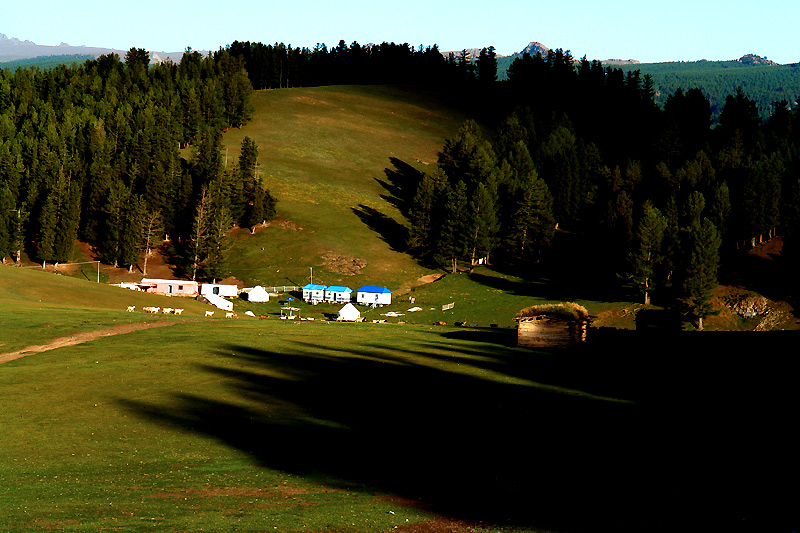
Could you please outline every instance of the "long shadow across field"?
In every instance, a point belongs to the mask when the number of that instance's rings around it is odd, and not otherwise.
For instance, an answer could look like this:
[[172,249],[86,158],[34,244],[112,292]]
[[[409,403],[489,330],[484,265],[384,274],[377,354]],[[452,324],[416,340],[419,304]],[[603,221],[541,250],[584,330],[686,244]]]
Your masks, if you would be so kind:
[[156,422],[213,437],[247,453],[265,466],[367,491],[384,491],[410,498],[438,512],[466,519],[564,531],[783,530],[800,525],[796,511],[798,466],[792,438],[797,404],[793,355],[769,352],[769,348],[798,341],[798,335],[699,335],[665,338],[620,334],[600,335],[598,341],[574,350],[533,352],[487,343],[459,343],[436,332],[398,348],[375,342],[367,346],[335,347],[299,342],[274,350],[242,345],[221,345],[218,356],[232,358],[239,366],[206,364],[200,369],[227,382],[241,403],[181,393],[166,405],[122,399],[124,406]]
[[365,224],[373,231],[379,235],[383,241],[387,243],[393,250],[402,252],[407,250],[408,232],[407,228],[382,212],[372,207],[361,204],[356,208],[352,208],[353,213]]

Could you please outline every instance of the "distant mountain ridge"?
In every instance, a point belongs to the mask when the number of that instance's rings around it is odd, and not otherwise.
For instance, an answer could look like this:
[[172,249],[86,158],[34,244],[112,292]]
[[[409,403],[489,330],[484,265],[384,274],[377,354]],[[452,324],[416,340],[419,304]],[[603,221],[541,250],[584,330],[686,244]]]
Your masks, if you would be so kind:
[[[97,57],[110,53],[116,53],[122,58],[128,51],[109,48],[80,46],[73,46],[63,42],[59,46],[39,45],[29,40],[21,40],[15,37],[10,38],[0,32],[0,63],[50,56],[86,56]],[[150,51],[151,64],[159,63],[168,59],[178,63],[184,52],[166,52],[160,51],[156,52]]]
[[[4,63],[47,56],[89,56],[96,57],[110,53],[116,53],[122,57],[128,51],[101,47],[73,46],[63,42],[57,46],[39,45],[29,40],[23,40],[0,33],[0,63]],[[521,57],[526,53],[534,56],[539,53],[546,57],[551,48],[537,41],[532,41],[519,52],[506,56],[497,54],[499,79],[505,79],[507,69],[516,57]],[[184,52],[149,51],[152,65],[168,60],[179,62]],[[776,66],[780,64],[763,57],[753,54],[745,54],[739,60],[734,60],[744,65],[753,66],[759,65]],[[469,61],[476,62],[483,47],[441,52],[446,59],[451,53],[459,59],[464,51]],[[607,59],[599,61],[605,65],[614,66],[625,66],[647,64],[635,59]],[[708,61],[703,59],[697,63]],[[204,54],[208,51],[198,51]]]

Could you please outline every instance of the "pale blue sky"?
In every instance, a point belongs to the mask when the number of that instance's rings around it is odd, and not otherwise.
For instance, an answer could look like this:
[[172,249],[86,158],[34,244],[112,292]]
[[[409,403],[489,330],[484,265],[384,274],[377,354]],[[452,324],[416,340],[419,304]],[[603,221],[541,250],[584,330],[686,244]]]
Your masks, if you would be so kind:
[[746,53],[756,53],[782,63],[800,62],[800,0],[763,0],[756,2],[733,0],[644,2],[640,0],[609,0],[602,2],[579,0],[519,0],[471,1],[403,0],[391,3],[374,0],[274,1],[233,0],[219,1],[83,0],[79,2],[43,0],[2,0],[0,11],[0,33],[46,45],[68,44],[127,49],[135,46],[152,51],[181,51],[188,47],[198,50],[216,49],[237,39],[312,47],[320,41],[334,47],[341,38],[348,43],[407,42],[415,46],[437,44],[444,51],[493,45],[502,56],[519,51],[531,41],[543,42],[547,47],[570,49],[575,57],[586,55],[589,59],[632,58],[647,62],[707,59],[735,59]]

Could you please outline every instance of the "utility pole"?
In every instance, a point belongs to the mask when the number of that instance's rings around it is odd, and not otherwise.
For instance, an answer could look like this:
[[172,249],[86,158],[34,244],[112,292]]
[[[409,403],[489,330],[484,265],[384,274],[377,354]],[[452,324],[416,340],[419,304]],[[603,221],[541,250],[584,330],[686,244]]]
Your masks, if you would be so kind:
[[313,284],[313,267],[310,267],[310,284],[314,285]]
[[[21,254],[22,238],[18,235],[15,237],[18,239],[17,243],[19,247],[17,251],[16,260],[16,264],[18,267],[21,263]],[[17,221],[17,234],[21,233],[21,208],[18,208],[17,211],[18,216]]]

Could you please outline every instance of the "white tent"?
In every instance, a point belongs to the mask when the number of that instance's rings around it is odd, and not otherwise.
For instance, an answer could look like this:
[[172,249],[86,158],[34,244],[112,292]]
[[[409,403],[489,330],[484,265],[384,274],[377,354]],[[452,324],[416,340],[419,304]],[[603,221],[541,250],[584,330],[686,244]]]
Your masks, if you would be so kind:
[[337,320],[344,321],[355,321],[361,317],[360,312],[353,304],[348,303],[339,310]]
[[245,296],[248,301],[253,302],[269,302],[269,293],[261,286],[256,286],[248,289],[243,289],[242,292]]

